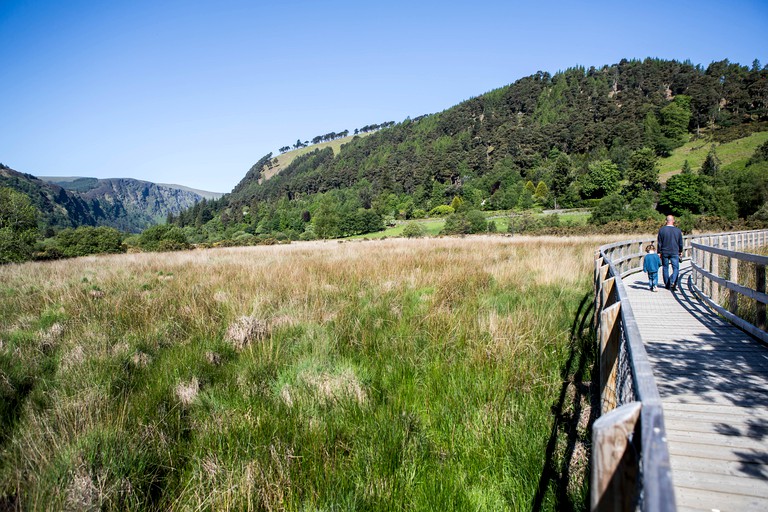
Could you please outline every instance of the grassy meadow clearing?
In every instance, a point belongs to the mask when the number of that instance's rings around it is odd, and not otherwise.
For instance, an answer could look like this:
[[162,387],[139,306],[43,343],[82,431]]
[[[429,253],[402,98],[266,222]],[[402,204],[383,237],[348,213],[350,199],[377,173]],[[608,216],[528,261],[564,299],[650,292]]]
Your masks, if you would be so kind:
[[469,237],[358,242],[311,242],[286,245],[108,256],[0,266],[0,509],[221,510],[550,510],[585,508],[591,339],[588,334],[593,252],[605,238]]

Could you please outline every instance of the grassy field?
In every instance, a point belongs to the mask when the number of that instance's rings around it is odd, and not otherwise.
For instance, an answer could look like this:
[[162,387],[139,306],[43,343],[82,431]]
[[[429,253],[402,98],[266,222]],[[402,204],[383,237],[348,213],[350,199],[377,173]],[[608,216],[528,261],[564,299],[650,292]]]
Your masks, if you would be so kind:
[[[674,150],[671,156],[659,160],[660,180],[663,184],[671,176],[680,172],[685,160],[688,160],[689,164],[693,170],[698,170],[703,163],[713,143],[700,139],[687,143],[683,146]],[[758,132],[746,137],[726,143],[715,145],[717,155],[723,166],[737,161],[749,159],[757,147],[768,140],[768,132]]]
[[529,238],[520,236],[343,242],[315,242],[276,246],[120,255],[0,267],[0,509],[50,510],[530,510],[581,509],[585,508],[590,366],[585,349],[593,338],[581,335],[589,320],[593,250],[604,238]]
[[[395,226],[389,227],[383,231],[348,237],[349,240],[370,239],[377,239],[393,237],[401,237],[407,223],[412,222],[419,223],[424,229],[425,236],[435,236],[439,234],[445,223],[445,218],[430,218],[410,221],[398,221]],[[562,224],[582,225],[586,224],[588,219],[591,214],[589,211],[572,211],[558,214]],[[504,233],[508,231],[511,212],[488,212],[487,220],[495,222],[498,233]],[[532,215],[536,218],[542,218],[549,214],[536,213]]]

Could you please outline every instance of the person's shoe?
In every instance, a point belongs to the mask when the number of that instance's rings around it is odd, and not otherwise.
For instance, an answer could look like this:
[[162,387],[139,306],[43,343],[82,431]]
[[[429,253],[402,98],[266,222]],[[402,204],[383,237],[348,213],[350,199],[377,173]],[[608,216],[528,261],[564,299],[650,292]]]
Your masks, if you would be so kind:
[[658,292],[658,288],[653,288],[652,291],[654,292]]
[[672,284],[671,287],[671,291],[676,291],[677,286],[676,284]]

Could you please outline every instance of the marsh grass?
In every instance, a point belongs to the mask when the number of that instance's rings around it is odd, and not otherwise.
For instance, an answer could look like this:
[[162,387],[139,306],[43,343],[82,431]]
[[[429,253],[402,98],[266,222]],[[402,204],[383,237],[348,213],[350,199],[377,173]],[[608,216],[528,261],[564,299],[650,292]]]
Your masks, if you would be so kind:
[[[563,386],[565,361],[572,355],[571,331],[579,301],[591,288],[592,254],[601,239],[468,237],[464,239],[396,240],[221,249],[167,254],[132,254],[0,267],[0,390],[2,394],[0,450],[0,505],[25,509],[200,510],[527,510],[536,498],[544,509],[563,507],[563,490],[540,486],[553,418],[550,410]],[[568,506],[584,506],[584,467],[567,490]]]

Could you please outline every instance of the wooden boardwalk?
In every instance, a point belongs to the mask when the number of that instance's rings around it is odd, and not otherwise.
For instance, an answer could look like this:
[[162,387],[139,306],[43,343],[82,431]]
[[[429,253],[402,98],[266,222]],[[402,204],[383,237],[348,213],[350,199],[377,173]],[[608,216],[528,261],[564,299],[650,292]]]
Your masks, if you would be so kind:
[[662,401],[678,510],[768,511],[768,347],[718,317],[696,299],[689,286],[689,264],[685,261],[681,267],[681,287],[674,293],[661,287],[656,294],[649,291],[645,273],[626,275],[624,281],[636,320],[651,363]]

